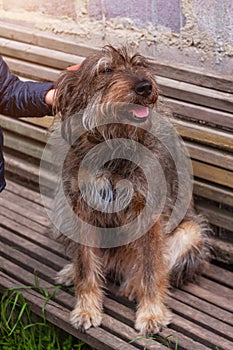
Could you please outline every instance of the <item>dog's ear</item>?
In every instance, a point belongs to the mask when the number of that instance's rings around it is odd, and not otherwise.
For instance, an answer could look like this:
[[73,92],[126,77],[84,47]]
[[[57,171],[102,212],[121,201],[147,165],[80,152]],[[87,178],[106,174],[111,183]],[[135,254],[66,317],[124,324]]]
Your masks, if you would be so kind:
[[96,64],[99,59],[99,54],[95,54],[90,56],[83,61],[81,65],[72,66],[62,73],[58,79],[55,85],[56,92],[55,96],[54,107],[55,112],[61,114],[63,120],[75,113],[79,112],[80,110],[84,110],[87,106],[89,101],[92,96],[91,90],[93,85],[95,75],[95,71],[93,68]]
[[75,94],[81,93],[79,86],[80,85],[79,80],[80,82],[80,71],[79,69],[77,70],[67,70],[62,73],[59,77],[55,85],[56,93],[55,92],[54,108],[56,113],[60,113],[62,117],[62,119],[65,119],[67,115],[69,115],[71,111],[71,104],[72,96]]

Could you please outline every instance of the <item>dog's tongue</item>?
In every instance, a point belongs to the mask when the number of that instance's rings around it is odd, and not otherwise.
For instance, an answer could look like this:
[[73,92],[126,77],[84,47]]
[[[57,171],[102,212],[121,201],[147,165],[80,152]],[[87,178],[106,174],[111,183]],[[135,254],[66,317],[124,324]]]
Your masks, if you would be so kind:
[[141,106],[137,106],[137,107],[130,109],[130,112],[133,112],[134,115],[139,118],[144,118],[148,116],[149,112],[149,111],[148,107]]

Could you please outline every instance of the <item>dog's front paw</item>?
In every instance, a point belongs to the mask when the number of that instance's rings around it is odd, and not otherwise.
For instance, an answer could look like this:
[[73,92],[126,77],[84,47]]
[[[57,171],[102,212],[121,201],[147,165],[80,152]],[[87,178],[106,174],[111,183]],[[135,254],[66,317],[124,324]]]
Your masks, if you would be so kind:
[[152,336],[157,333],[161,331],[163,327],[169,324],[171,320],[171,314],[168,310],[164,305],[160,306],[152,305],[148,305],[146,306],[138,309],[137,315],[136,317],[135,328],[139,331],[141,335]]
[[57,273],[57,275],[55,278],[55,282],[58,284],[62,284],[66,286],[69,286],[73,284],[74,282],[74,268],[73,264],[66,264],[63,269]]
[[78,307],[76,307],[71,313],[70,320],[71,324],[81,332],[83,333],[92,326],[96,327],[100,325],[102,320],[102,315],[100,311],[96,310],[83,310]]

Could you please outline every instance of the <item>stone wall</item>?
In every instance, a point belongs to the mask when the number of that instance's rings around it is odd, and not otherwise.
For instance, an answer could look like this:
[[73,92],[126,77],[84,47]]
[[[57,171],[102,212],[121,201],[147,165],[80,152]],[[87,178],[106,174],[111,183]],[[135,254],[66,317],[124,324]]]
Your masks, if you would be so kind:
[[0,19],[6,21],[49,32],[72,41],[93,46],[102,46],[107,43],[114,44],[128,44],[134,46],[144,53],[162,60],[184,63],[226,73],[233,73],[233,0],[130,0],[126,1],[114,0],[52,0],[48,1],[40,0],[0,0]]

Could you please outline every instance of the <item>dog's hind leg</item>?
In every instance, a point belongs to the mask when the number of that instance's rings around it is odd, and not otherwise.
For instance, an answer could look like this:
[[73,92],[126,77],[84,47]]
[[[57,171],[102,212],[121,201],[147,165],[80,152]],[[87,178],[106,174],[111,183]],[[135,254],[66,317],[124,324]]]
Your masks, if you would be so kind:
[[96,327],[100,325],[102,320],[102,309],[103,295],[102,286],[104,278],[102,275],[102,262],[98,254],[98,249],[94,249],[86,246],[77,245],[74,262],[74,282],[76,297],[76,304],[74,309],[71,313],[70,320],[74,327],[83,332],[92,326]]
[[191,220],[184,221],[177,227],[173,233],[166,238],[167,258],[168,256],[170,275],[170,281],[172,285],[178,287],[189,281],[195,281],[197,277],[201,272],[206,264],[209,256],[209,250],[206,232],[208,230],[208,226],[202,218],[197,216],[197,221]]
[[69,286],[73,284],[74,282],[74,266],[71,262],[70,264],[65,265],[63,269],[58,272],[56,277],[55,278],[55,282],[58,284],[62,284],[66,286]]

